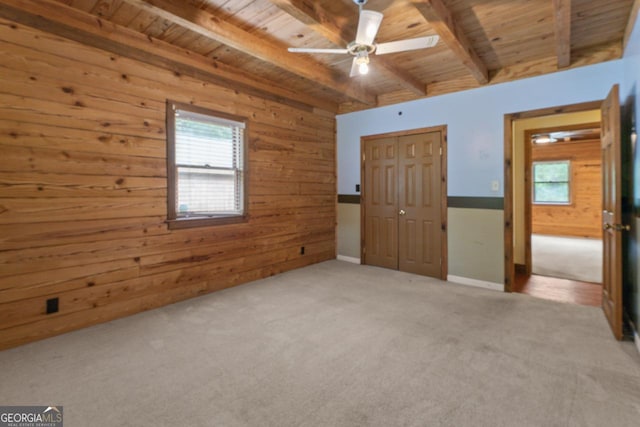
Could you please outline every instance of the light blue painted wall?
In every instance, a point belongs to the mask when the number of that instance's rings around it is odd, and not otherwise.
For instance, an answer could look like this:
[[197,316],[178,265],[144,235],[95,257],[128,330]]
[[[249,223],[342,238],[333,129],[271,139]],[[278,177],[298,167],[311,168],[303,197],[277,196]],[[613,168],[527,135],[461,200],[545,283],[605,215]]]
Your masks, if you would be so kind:
[[[627,122],[627,132],[623,132],[622,142],[631,145],[630,154],[631,159],[622,159],[631,165],[632,186],[630,195],[632,204],[632,211],[627,219],[633,227],[626,245],[626,264],[625,273],[627,286],[624,290],[625,309],[634,322],[636,328],[640,328],[640,269],[639,265],[640,251],[640,149],[630,141],[630,126]],[[623,114],[623,120],[629,120],[631,114],[635,120],[635,128],[636,134],[640,120],[640,24],[637,21],[624,53],[623,62],[623,84],[621,88],[621,103],[628,109],[632,109]]]
[[[360,183],[360,136],[384,133],[446,124],[448,128],[448,196],[499,197],[503,196],[503,149],[504,137],[503,120],[504,114],[554,106],[604,99],[613,84],[623,82],[623,60],[618,60],[542,76],[394,105],[341,115],[337,116],[338,194],[356,194],[355,185]],[[491,192],[491,183],[494,179],[500,181],[500,191]]]
[[[503,197],[503,170],[504,114],[604,99],[614,84],[623,82],[624,70],[623,59],[497,85],[337,116],[338,188],[339,194],[356,194],[355,185],[360,183],[360,138],[364,136],[447,124],[448,128],[448,196]],[[503,229],[497,229],[492,233],[472,238],[463,235],[464,224],[453,221],[449,225],[449,274],[498,283],[503,282]],[[487,229],[491,227],[492,221],[481,217],[465,218],[464,222],[473,221],[476,228]],[[473,267],[479,255],[487,268]],[[491,183],[496,179],[500,184],[498,192],[491,191]],[[359,236],[359,224],[355,224],[351,234]]]

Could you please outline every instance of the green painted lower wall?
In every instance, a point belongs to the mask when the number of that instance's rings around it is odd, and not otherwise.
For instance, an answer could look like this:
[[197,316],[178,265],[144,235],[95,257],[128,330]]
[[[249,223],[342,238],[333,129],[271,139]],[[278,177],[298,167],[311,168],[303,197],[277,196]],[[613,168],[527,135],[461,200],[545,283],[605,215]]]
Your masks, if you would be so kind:
[[[504,211],[499,209],[448,208],[448,270],[449,275],[502,284],[504,280]],[[360,204],[338,203],[337,243],[338,255],[354,258],[360,258]]]
[[351,203],[338,203],[337,216],[337,251],[338,255],[359,259],[361,257],[360,248],[360,205]]
[[452,275],[495,283],[504,283],[504,212],[499,210],[458,208],[448,208],[448,257],[449,275]]

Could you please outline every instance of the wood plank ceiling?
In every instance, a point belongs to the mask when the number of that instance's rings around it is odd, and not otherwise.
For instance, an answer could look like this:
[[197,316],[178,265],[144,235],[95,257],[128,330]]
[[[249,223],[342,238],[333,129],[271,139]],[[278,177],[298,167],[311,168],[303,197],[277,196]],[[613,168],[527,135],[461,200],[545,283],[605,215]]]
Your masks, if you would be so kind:
[[[16,18],[15,9],[31,9],[33,15],[48,4],[74,12],[79,17],[91,15],[142,34],[150,41],[159,41],[172,45],[195,58],[205,58],[202,63],[219,67],[230,75],[254,76],[262,86],[272,85],[279,95],[326,109],[343,112],[356,110],[476,87],[619,58],[634,0],[370,0],[364,8],[382,12],[384,16],[376,41],[383,42],[438,34],[441,40],[434,48],[372,57],[371,73],[350,78],[351,56],[334,54],[295,54],[287,52],[287,46],[323,48],[343,47],[353,40],[358,19],[358,9],[352,0],[6,0],[0,0],[0,15]],[[63,23],[72,27],[74,21],[70,19]]]

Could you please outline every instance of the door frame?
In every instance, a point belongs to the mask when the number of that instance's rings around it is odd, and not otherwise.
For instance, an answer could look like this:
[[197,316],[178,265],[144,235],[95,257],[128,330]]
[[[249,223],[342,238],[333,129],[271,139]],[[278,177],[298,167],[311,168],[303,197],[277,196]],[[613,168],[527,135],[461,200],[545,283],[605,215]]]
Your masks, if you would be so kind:
[[[513,207],[514,194],[513,175],[513,127],[516,120],[560,114],[593,110],[597,110],[601,108],[602,100],[598,100],[588,102],[559,106],[506,114],[504,116],[504,235],[504,292],[512,292],[515,276],[514,251],[513,236],[514,238],[513,221],[514,212]],[[525,228],[530,222],[530,216],[528,222],[525,218]],[[530,245],[530,227],[529,230],[529,241],[528,245]]]
[[361,250],[360,254],[363,265],[365,262],[366,256],[364,252],[365,244],[365,220],[366,216],[365,191],[366,186],[365,175],[365,145],[367,141],[383,138],[392,137],[398,137],[439,131],[441,132],[442,154],[440,157],[441,183],[441,232],[442,230],[441,247],[442,261],[440,271],[440,280],[447,280],[448,270],[448,224],[447,213],[448,209],[447,188],[447,125],[436,126],[372,135],[362,136],[360,139],[360,154],[361,166],[360,177],[361,189],[360,203],[361,211],[360,222],[361,228],[360,233],[361,237],[360,242]]

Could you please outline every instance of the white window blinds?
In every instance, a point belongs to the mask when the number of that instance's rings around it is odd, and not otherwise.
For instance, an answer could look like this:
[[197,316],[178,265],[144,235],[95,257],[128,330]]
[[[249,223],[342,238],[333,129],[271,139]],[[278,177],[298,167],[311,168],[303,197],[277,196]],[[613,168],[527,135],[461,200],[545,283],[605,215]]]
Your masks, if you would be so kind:
[[243,179],[244,181],[243,160],[244,123],[178,109],[175,112],[175,158],[176,188],[175,209],[178,218],[198,216],[234,215],[242,215],[244,208]]

